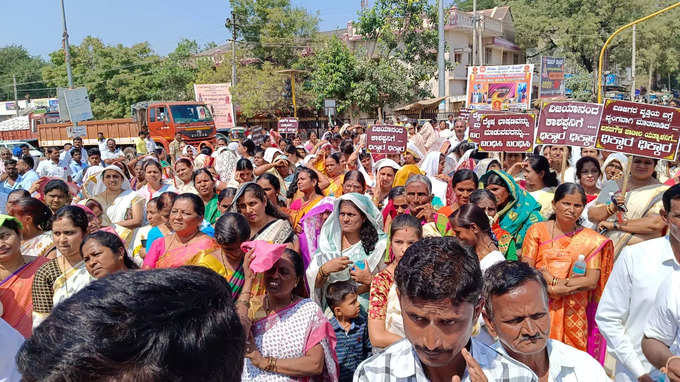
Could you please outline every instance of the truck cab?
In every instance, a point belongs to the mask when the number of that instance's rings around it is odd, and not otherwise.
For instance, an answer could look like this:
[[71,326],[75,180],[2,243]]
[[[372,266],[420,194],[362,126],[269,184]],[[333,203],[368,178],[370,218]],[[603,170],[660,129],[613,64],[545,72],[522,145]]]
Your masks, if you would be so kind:
[[132,106],[133,119],[140,124],[140,128],[148,130],[153,139],[162,138],[169,142],[173,140],[178,131],[182,136],[184,141],[197,146],[200,142],[207,141],[214,143],[216,132],[214,121],[209,107],[202,103],[189,101],[150,101],[138,103]]

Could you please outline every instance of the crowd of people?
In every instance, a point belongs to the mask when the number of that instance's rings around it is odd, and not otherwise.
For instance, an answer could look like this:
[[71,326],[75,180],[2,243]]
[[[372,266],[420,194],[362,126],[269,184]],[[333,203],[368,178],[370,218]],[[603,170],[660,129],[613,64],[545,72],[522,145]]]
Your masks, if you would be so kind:
[[314,131],[283,137],[272,129],[267,136],[231,142],[226,137],[192,146],[178,133],[166,149],[142,131],[134,147],[121,148],[100,132],[97,147],[86,149],[80,137],[61,148],[48,147],[38,164],[23,146],[15,152],[0,149],[0,202],[5,204],[0,219],[0,342],[0,380],[50,381],[169,380],[234,381],[608,381],[680,381],[680,358],[676,341],[680,319],[680,304],[672,291],[680,282],[680,179],[678,163],[575,147],[538,145],[532,153],[486,153],[467,139],[467,121],[450,116],[448,120],[408,124],[409,138],[404,153],[385,155],[367,152],[364,127],[346,124],[318,134]]

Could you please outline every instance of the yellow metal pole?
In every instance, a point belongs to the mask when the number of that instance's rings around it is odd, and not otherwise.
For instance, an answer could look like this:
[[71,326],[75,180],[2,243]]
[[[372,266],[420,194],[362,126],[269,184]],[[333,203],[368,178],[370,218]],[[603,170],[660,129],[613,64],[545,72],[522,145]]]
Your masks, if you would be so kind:
[[602,88],[603,60],[605,51],[607,47],[614,37],[624,30],[632,26],[675,8],[680,6],[680,1],[674,4],[651,14],[634,21],[619,28],[607,39],[602,48],[600,53],[598,67],[598,103],[602,103]]
[[291,72],[291,85],[292,99],[294,110],[294,117],[297,118],[297,109],[296,105],[295,88],[295,71]]

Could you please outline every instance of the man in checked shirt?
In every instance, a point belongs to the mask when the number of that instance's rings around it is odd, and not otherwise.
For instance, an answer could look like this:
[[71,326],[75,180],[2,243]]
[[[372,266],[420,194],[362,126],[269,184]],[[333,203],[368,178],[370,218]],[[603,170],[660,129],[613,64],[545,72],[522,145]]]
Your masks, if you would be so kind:
[[406,338],[390,346],[382,353],[366,360],[356,370],[354,377],[355,382],[392,381],[417,382],[423,381],[444,382],[539,382],[534,373],[511,358],[470,338],[483,306],[482,291],[482,276],[477,256],[462,247],[457,239],[450,237],[425,238],[410,246],[400,261],[395,272],[395,279]]

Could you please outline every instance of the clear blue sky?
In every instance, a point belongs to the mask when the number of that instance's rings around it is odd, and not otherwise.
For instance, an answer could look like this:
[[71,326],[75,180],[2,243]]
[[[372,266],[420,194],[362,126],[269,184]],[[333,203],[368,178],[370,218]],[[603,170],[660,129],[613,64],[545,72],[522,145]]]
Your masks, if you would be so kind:
[[[224,27],[224,20],[230,11],[229,0],[195,0],[191,1],[165,0],[64,0],[71,44],[79,44],[85,36],[90,35],[100,38],[107,44],[122,44],[128,46],[138,42],[148,41],[157,53],[164,55],[173,50],[180,39],[185,38],[195,40],[201,45],[211,41],[222,44],[230,37]],[[37,1],[3,1],[3,21],[0,27],[0,47],[12,44],[22,45],[33,55],[39,55],[47,59],[50,52],[61,48],[62,27],[59,0],[41,0]],[[311,12],[319,11],[321,31],[345,27],[348,20],[355,19],[360,6],[360,0],[292,0],[294,5],[306,8]]]

